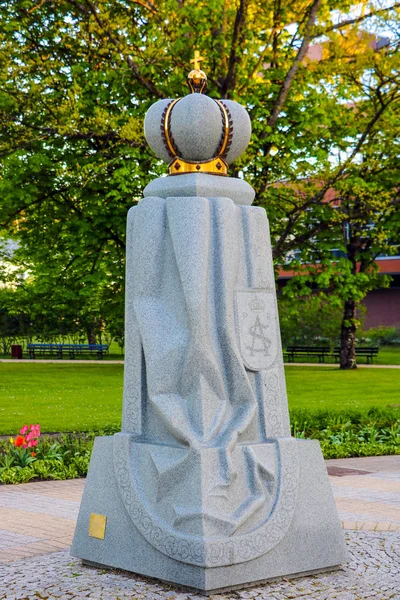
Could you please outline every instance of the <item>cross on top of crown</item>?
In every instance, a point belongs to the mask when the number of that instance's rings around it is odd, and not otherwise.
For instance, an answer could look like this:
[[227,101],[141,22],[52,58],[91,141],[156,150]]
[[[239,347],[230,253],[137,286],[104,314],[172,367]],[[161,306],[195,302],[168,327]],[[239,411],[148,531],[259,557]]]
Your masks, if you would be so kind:
[[197,50],[195,50],[194,54],[194,58],[190,60],[190,63],[193,63],[195,71],[196,70],[201,70],[201,62],[205,60],[205,58],[201,56],[199,51]]

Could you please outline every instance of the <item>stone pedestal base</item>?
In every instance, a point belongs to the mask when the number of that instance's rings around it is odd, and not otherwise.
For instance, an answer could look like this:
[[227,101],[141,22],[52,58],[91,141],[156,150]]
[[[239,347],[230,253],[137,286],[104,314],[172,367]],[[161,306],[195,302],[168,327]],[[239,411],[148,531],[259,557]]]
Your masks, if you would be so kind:
[[[210,593],[220,590],[244,587],[275,578],[312,573],[323,570],[330,570],[348,561],[343,532],[339,521],[319,443],[313,440],[296,440],[295,444],[300,468],[296,508],[287,533],[280,542],[269,551],[256,559],[220,567],[204,567],[174,559],[155,548],[139,531],[126,510],[114,472],[113,453],[113,439],[109,437],[96,439],[79,515],[71,553],[89,564],[117,568]],[[90,514],[106,516],[104,539],[89,536]]]

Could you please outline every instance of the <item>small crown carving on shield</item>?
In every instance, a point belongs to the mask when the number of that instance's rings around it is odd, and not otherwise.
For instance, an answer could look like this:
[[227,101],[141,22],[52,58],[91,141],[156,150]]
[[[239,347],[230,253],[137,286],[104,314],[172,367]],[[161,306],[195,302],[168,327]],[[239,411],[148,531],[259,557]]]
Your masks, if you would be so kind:
[[259,297],[255,296],[249,303],[249,307],[252,312],[262,312],[265,308],[265,304]]

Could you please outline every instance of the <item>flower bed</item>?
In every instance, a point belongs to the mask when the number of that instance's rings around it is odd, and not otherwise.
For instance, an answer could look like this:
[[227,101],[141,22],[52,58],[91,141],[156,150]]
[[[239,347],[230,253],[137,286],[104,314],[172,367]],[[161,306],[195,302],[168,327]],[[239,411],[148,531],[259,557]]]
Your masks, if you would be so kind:
[[19,439],[23,434],[9,440],[0,441],[0,483],[6,484],[23,483],[34,480],[60,480],[84,477],[87,473],[94,439],[96,435],[109,435],[115,433],[117,429],[79,434],[72,433],[51,435],[47,434],[41,436],[39,442],[40,431],[39,427],[39,435],[36,439],[37,443],[32,447],[27,445],[30,440],[25,439],[25,443]]
[[[312,411],[303,409],[291,412],[292,435],[298,438],[319,439],[325,458],[340,458],[400,454],[400,409],[385,410],[371,409],[365,412],[355,411],[336,412],[332,411]],[[25,425],[18,436],[0,442],[0,483],[7,484],[23,483],[34,480],[56,480],[84,477],[88,469],[94,438],[99,435],[113,435],[118,429],[114,428],[96,432],[41,435],[39,425],[29,427]]]

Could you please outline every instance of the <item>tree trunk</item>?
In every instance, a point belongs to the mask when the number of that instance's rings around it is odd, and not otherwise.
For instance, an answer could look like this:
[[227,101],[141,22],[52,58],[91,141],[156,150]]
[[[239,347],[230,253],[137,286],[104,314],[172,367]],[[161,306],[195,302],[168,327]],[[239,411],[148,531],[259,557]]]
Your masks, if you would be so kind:
[[87,329],[87,334],[88,344],[92,345],[96,344],[96,337],[94,331],[91,329]]
[[356,304],[354,300],[346,300],[344,306],[344,313],[341,328],[341,338],[340,361],[340,369],[356,369],[357,367],[356,363],[355,350],[356,322]]

